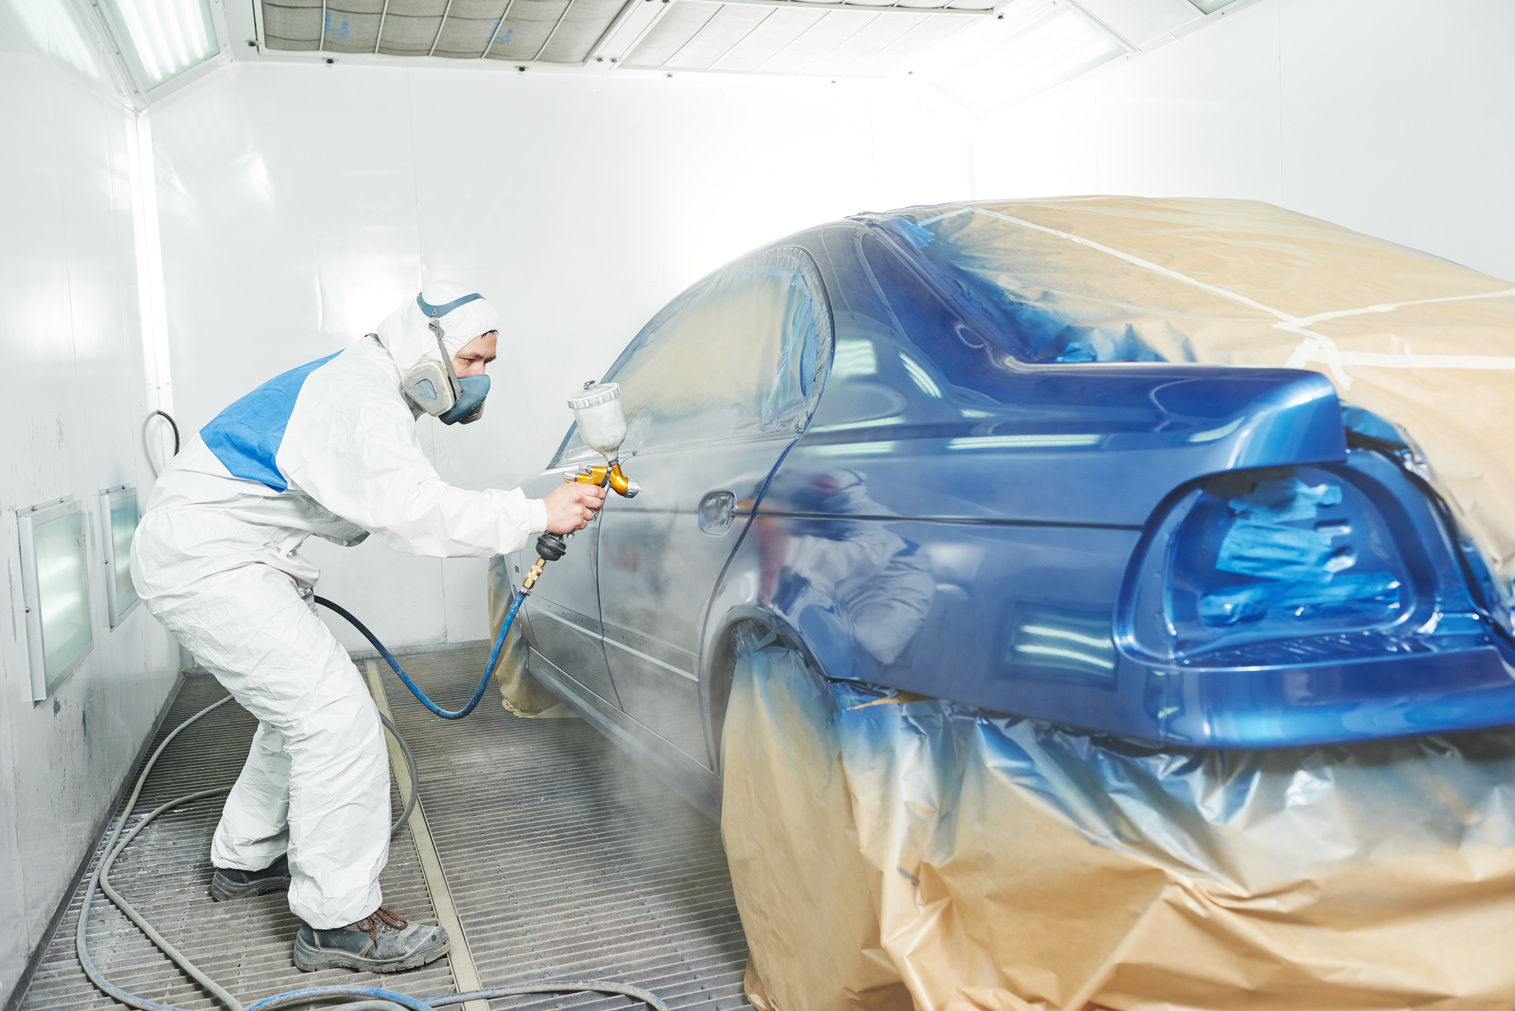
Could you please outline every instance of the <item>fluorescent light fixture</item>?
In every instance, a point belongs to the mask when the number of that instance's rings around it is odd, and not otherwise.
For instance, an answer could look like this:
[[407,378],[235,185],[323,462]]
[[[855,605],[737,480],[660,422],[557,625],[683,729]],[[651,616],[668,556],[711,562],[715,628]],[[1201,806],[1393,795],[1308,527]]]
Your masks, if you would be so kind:
[[217,55],[218,47],[209,0],[106,0],[110,13],[126,42],[125,52],[146,91]]
[[1237,1],[1235,0],[1188,0],[1191,4],[1205,14],[1211,14]]
[[63,500],[21,512],[17,518],[20,530],[22,594],[26,610],[26,625],[33,701],[45,700],[54,687],[77,668],[94,646],[89,598],[88,569],[84,515],[78,502]]
[[99,514],[109,535],[104,554],[105,587],[111,628],[118,627],[139,601],[132,578],[130,558],[132,542],[139,517],[136,490],[125,485],[101,492]]
[[1005,37],[962,65],[938,77],[936,87],[982,118],[1002,111],[1125,54],[1128,50],[1114,37],[1067,1],[1044,8],[1038,7],[1039,16],[996,23],[993,30],[1003,31]]

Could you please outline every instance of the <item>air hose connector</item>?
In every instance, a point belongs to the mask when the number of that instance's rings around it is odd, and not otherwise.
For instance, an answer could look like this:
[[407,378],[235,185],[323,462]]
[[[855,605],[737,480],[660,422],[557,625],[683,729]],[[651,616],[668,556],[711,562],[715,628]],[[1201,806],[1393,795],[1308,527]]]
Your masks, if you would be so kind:
[[556,561],[566,553],[567,547],[565,538],[559,534],[547,532],[538,536],[536,543],[536,550],[539,556],[528,571],[521,585],[522,591],[530,591],[540,577],[548,561]]

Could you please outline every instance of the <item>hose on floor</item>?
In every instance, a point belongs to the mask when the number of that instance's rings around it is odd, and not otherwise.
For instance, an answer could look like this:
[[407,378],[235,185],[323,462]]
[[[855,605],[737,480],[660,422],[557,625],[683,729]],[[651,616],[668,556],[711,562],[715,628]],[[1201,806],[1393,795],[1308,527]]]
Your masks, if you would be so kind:
[[[293,1005],[337,1000],[336,1011],[427,1011],[472,1000],[486,1000],[518,995],[597,993],[634,998],[655,1011],[670,1011],[668,1005],[653,992],[622,983],[591,980],[549,980],[421,1000],[387,989],[360,985],[305,988],[273,996],[245,1005],[206,974],[168,940],[116,891],[109,878],[110,870],[127,846],[160,814],[227,791],[219,788],[196,791],[155,807],[122,836],[150,773],[168,746],[187,728],[232,700],[229,695],[194,714],[171,731],[148,758],[103,849],[105,854],[91,875],[81,905],[75,936],[76,955],[90,982],[109,997],[139,1011],[187,1011],[133,994],[109,981],[94,963],[87,945],[88,927],[96,890],[100,889],[185,974],[230,1011],[273,1011]],[[516,597],[496,640],[483,678],[467,708],[454,713],[438,709],[413,683],[374,636],[352,616],[327,600],[316,599],[350,620],[376,646],[419,700],[435,713],[451,720],[466,716],[476,706],[492,672],[504,638],[525,595]],[[396,832],[408,821],[418,796],[418,776],[414,757],[393,723],[381,715],[385,726],[399,744],[409,769],[412,787],[406,807],[392,829]]]
[[453,720],[462,719],[471,713],[479,702],[491,678],[504,643],[527,593],[523,591],[516,594],[495,638],[481,679],[469,702],[463,708],[454,711],[441,708],[428,697],[400,666],[386,648],[360,620],[339,605],[318,595],[314,597],[314,602],[331,610],[346,620],[372,644],[398,676],[409,691],[433,714],[445,719]]

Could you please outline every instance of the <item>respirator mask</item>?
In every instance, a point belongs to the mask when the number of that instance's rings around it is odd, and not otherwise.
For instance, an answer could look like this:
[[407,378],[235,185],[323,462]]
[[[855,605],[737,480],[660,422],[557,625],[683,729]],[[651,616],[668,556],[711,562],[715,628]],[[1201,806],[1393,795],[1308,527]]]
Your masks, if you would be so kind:
[[471,423],[481,417],[491,378],[486,375],[458,377],[443,341],[444,332],[440,324],[440,318],[462,305],[483,298],[479,293],[473,293],[436,307],[426,303],[420,294],[415,301],[429,320],[428,325],[436,339],[441,361],[423,359],[406,373],[402,381],[403,392],[425,413],[439,418],[444,424]]

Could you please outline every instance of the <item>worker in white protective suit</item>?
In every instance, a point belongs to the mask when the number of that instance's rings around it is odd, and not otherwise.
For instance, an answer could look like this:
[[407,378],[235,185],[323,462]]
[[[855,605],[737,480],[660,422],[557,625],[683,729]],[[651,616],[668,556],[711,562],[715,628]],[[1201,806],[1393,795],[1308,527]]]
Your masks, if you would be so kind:
[[421,555],[486,557],[514,552],[541,530],[564,533],[583,528],[601,505],[603,489],[567,484],[538,501],[516,490],[466,491],[443,482],[418,445],[415,424],[424,411],[451,423],[476,419],[488,388],[484,368],[494,357],[499,321],[489,302],[459,285],[438,281],[398,307],[373,333],[333,355],[280,375],[229,406],[160,475],[133,544],[133,579],[148,608],[259,722],[249,757],[225,805],[211,848],[213,896],[223,900],[288,888],[290,909],[303,921],[294,945],[294,963],[304,970],[338,967],[390,972],[416,967],[446,954],[450,941],[441,927],[409,922],[381,905],[379,876],[387,861],[391,820],[387,755],[378,711],[351,659],[314,612],[313,589],[319,573],[298,551],[310,535],[351,546],[374,533],[388,546]]

